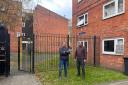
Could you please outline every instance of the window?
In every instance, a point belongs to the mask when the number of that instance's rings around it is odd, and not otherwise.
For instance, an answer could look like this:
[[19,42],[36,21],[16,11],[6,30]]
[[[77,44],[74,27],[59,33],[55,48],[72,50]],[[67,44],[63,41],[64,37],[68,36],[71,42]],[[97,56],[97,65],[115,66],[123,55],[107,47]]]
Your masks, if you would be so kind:
[[26,23],[24,22],[22,22],[22,27],[25,27]]
[[124,13],[125,8],[124,10],[125,7],[124,6],[124,1],[126,0],[111,0],[103,6],[103,19],[106,19],[120,14]]
[[17,32],[17,37],[20,37],[20,32]]
[[88,13],[87,13],[85,14],[84,14],[78,17],[77,22],[77,26],[79,27],[84,26],[88,24]]
[[103,40],[102,49],[103,47],[103,54],[109,54],[122,55],[124,52],[124,39],[122,38],[118,38],[116,39],[107,39]]
[[104,41],[104,51],[110,52],[114,52],[114,40],[107,40],[109,41]]
[[118,0],[118,13],[119,13],[123,12],[124,8],[124,6],[123,1],[125,0]]

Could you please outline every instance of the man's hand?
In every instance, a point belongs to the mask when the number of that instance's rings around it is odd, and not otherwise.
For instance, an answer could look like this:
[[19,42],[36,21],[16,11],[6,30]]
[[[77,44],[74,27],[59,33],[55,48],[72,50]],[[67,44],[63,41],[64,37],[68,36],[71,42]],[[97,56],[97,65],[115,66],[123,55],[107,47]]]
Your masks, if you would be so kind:
[[73,60],[76,62],[76,59]]
[[86,63],[86,61],[88,60],[84,59],[84,63]]

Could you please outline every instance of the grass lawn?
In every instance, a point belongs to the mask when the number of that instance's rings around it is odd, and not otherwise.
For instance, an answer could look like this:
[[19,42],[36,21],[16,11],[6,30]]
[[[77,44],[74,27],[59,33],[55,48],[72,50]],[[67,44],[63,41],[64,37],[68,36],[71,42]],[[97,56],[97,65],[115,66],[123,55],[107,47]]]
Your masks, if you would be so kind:
[[77,77],[76,75],[76,71],[75,67],[69,68],[68,73],[68,77],[66,78],[63,77],[62,80],[59,80],[58,77],[58,73],[57,69],[56,71],[43,71],[43,69],[44,69],[42,64],[41,64],[37,66],[36,73],[37,77],[39,78],[42,83],[42,85],[98,85],[100,84],[113,82],[123,80],[128,79],[128,77],[123,74],[124,73],[117,72],[103,68],[99,67],[86,66],[86,76],[85,80],[81,80],[83,79],[81,77]]
[[[109,83],[117,81],[125,80],[128,79],[128,77],[126,76],[122,73],[111,70],[110,70],[100,67],[87,66],[86,67],[86,76],[85,80],[82,80],[82,77],[77,77],[76,74],[76,70],[75,65],[72,58],[70,57],[71,58],[70,61],[70,66],[68,70],[68,77],[66,78],[63,77],[62,80],[59,80],[58,75],[58,66],[59,62],[58,64],[59,59],[58,57],[60,56],[56,55],[55,55],[53,59],[53,57],[45,60],[43,62],[36,66],[36,75],[42,83],[42,85],[100,85],[98,84],[104,85],[104,83]],[[52,70],[54,71],[51,71]]]

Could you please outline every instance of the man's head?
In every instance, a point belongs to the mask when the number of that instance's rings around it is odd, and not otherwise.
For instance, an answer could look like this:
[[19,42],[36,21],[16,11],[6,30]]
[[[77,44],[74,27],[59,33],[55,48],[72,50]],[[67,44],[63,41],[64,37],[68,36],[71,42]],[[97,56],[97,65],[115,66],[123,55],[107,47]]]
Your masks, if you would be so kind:
[[78,45],[80,47],[84,46],[83,45],[82,42],[79,42]]
[[62,47],[66,47],[67,45],[66,41],[65,43],[64,41],[62,44]]

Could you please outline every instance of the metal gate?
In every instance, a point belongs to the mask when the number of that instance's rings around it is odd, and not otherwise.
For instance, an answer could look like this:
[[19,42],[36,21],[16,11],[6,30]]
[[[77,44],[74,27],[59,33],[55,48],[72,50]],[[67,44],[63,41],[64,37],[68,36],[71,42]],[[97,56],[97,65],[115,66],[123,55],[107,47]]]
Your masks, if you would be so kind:
[[23,71],[30,72],[34,72],[34,37],[32,36],[27,37],[21,36],[19,37],[18,38],[18,70]]

